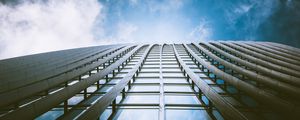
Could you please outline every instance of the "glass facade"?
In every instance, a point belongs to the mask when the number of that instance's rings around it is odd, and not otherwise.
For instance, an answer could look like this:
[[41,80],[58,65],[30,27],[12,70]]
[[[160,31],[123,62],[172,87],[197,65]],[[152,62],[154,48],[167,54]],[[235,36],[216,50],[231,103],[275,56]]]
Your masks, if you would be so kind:
[[[40,120],[53,119],[68,119],[131,120],[192,120],[196,119],[207,120],[240,119],[272,119],[295,118],[294,114],[286,113],[285,110],[289,110],[291,104],[298,103],[290,92],[296,92],[289,89],[282,88],[288,83],[278,82],[279,86],[275,89],[267,80],[274,81],[274,79],[265,75],[264,71],[251,68],[251,66],[254,62],[245,58],[251,58],[254,56],[242,56],[236,52],[228,51],[235,47],[237,51],[242,51],[239,45],[209,43],[203,43],[199,44],[169,44],[109,46],[112,48],[75,51],[69,59],[59,61],[50,57],[48,62],[42,65],[26,64],[16,67],[19,69],[25,69],[25,66],[32,66],[32,68],[26,68],[26,71],[42,71],[48,73],[43,76],[31,75],[23,75],[25,83],[13,84],[13,80],[8,88],[1,88],[14,94],[8,94],[2,91],[0,95],[5,96],[0,104],[1,108],[0,119],[14,119],[22,116],[26,119],[36,119]],[[279,90],[286,90],[283,95]],[[12,79],[18,81],[18,77]],[[16,90],[9,88],[14,86]],[[48,68],[48,71],[42,68]],[[281,112],[285,114],[276,114]]]
[[[100,119],[109,119],[107,118],[118,120],[134,120],[138,119],[147,120],[157,120],[162,117],[169,120],[190,119],[211,119],[210,115],[207,112],[206,107],[202,106],[202,104],[198,95],[197,91],[194,90],[189,82],[184,75],[174,54],[172,46],[166,46],[162,47],[157,45],[152,48],[149,53],[145,59],[145,62],[142,66],[138,74],[130,87],[127,91],[124,99],[116,103],[120,105],[118,106],[115,114],[109,113],[107,114],[106,112],[101,115]],[[113,77],[110,81],[114,81]]]

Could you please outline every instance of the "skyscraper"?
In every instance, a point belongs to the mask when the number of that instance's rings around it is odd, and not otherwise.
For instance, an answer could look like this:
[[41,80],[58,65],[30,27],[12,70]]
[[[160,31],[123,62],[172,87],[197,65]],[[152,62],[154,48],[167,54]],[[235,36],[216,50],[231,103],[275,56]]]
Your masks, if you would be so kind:
[[153,44],[131,45],[116,45],[89,47],[52,52],[13,58],[0,61],[0,102],[1,112],[0,119],[109,119],[132,120],[150,120],[212,119],[295,119],[299,118],[300,78],[300,49],[280,44],[267,42],[202,42],[189,44]]

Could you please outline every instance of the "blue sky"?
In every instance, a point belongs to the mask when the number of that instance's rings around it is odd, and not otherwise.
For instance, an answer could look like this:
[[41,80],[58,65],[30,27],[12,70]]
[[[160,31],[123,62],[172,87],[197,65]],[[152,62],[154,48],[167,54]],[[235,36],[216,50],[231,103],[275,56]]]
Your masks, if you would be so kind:
[[0,59],[50,51],[87,46],[122,43],[149,43],[153,42],[160,43],[170,43],[195,42],[211,40],[240,40],[263,41],[269,41],[278,42],[298,47],[300,46],[300,12],[298,12],[300,7],[300,2],[295,0],[193,0],[93,0],[34,0],[30,1],[26,0],[1,0],[0,9]]
[[300,6],[299,2],[291,0],[232,0],[228,1],[212,0],[132,0],[128,1],[110,0],[99,0],[104,6],[105,11],[108,15],[105,21],[106,28],[111,29],[110,33],[112,34],[116,31],[118,23],[126,23],[136,28],[135,34],[131,39],[144,40],[148,40],[168,42],[179,42],[183,40],[188,41],[211,40],[243,40],[266,41],[272,41],[284,43],[300,47],[300,43],[298,39],[300,32],[300,12],[298,12]]

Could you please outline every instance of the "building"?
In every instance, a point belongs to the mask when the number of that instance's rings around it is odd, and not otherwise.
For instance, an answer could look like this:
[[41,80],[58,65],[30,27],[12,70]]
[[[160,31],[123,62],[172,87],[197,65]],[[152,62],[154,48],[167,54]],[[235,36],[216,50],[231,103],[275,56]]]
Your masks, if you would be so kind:
[[8,59],[0,61],[0,104],[1,112],[0,119],[97,119],[140,120],[158,120],[207,119],[228,119],[232,120],[247,119],[300,119],[299,103],[300,95],[300,49],[276,43],[264,42],[203,42],[188,44],[160,44],[128,45],[117,45],[90,47],[58,51]]

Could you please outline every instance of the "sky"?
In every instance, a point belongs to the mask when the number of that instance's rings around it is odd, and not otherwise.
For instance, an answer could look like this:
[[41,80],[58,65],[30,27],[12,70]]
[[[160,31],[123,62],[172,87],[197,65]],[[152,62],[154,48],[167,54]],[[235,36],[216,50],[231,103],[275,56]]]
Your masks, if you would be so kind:
[[255,41],[270,41],[300,47],[300,8],[300,1],[294,0],[0,0],[0,59],[58,50],[90,46],[125,43],[187,43],[214,40],[225,40],[236,41],[240,40]]

